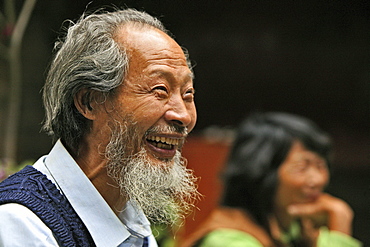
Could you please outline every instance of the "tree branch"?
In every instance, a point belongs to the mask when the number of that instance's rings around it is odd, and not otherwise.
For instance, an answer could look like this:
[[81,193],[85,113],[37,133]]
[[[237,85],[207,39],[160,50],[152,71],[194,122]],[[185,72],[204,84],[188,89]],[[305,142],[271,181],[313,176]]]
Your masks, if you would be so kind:
[[21,90],[22,78],[21,57],[20,55],[21,51],[21,46],[24,33],[30,18],[32,12],[36,2],[36,0],[26,0],[23,6],[11,36],[9,52],[10,74],[9,108],[6,126],[4,151],[5,159],[9,162],[13,163],[16,159],[17,142],[20,111],[21,101]]

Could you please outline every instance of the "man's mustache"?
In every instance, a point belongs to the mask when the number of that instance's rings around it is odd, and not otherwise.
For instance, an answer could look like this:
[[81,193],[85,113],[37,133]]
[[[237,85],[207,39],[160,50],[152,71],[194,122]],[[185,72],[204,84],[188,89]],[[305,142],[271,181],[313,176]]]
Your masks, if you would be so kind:
[[186,127],[173,124],[169,125],[161,126],[157,126],[153,127],[146,131],[146,136],[151,134],[152,135],[156,133],[169,133],[167,134],[173,133],[177,133],[183,135],[185,138],[188,134],[188,128]]

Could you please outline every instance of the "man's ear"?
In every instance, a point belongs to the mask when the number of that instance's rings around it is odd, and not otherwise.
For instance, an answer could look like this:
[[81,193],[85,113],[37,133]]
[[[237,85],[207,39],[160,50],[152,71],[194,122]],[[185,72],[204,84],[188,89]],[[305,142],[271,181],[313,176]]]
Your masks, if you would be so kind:
[[94,120],[96,116],[96,107],[95,100],[93,100],[93,97],[94,91],[89,89],[84,88],[79,91],[74,97],[74,103],[77,110],[86,118],[90,120]]

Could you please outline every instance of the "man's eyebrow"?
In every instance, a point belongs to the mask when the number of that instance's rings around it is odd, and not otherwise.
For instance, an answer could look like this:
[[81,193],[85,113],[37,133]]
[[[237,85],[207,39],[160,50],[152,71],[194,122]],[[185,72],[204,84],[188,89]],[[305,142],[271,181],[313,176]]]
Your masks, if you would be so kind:
[[[169,77],[170,78],[175,79],[175,76],[170,72],[163,70],[159,69],[155,69],[157,70],[154,70],[150,72],[150,76],[157,75],[165,77]],[[185,77],[185,83],[189,81],[189,80],[193,80],[194,78],[194,73],[192,72],[188,72],[190,73],[185,74],[184,79]]]
[[188,72],[190,73],[186,74],[186,78],[187,77],[192,80],[194,79],[194,73],[192,72]]

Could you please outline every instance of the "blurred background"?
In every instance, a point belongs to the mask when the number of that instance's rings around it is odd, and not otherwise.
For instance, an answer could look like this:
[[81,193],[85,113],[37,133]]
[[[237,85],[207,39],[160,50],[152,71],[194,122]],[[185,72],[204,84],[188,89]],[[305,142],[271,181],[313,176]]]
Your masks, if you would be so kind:
[[[199,188],[206,198],[197,205],[201,210],[192,217],[189,225],[202,218],[212,206],[204,202],[217,203],[218,189],[210,191],[209,187],[213,184],[219,189],[218,172],[227,154],[228,145],[232,139],[233,128],[248,114],[255,111],[284,111],[305,116],[313,120],[333,137],[335,152],[331,184],[328,189],[332,193],[348,201],[355,211],[354,236],[366,244],[370,244],[370,132],[370,2],[366,0],[359,1],[331,0],[320,1],[312,0],[270,0],[187,1],[169,0],[104,1],[66,0],[35,0],[31,1],[17,0],[11,1],[0,0],[0,157],[4,166],[6,160],[11,159],[17,164],[32,162],[49,151],[52,144],[50,138],[40,131],[44,113],[40,94],[51,57],[53,45],[59,35],[64,19],[76,20],[85,9],[94,10],[102,6],[130,7],[145,11],[159,18],[172,33],[179,44],[187,48],[194,65],[198,122],[184,150],[190,165],[201,178]],[[26,1],[32,7],[20,42],[12,38],[15,24]],[[14,10],[8,7],[12,1],[15,6]],[[14,72],[12,64],[16,64],[18,69]],[[18,55],[14,59],[9,50]]]

